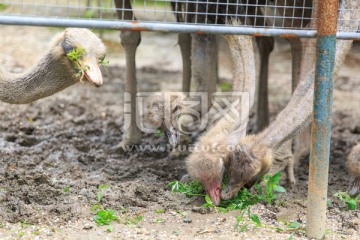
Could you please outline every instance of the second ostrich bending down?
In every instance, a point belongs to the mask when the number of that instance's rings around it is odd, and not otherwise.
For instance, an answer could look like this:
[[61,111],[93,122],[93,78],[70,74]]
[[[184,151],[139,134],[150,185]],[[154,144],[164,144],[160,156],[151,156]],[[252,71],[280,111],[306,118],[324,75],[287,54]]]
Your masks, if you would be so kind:
[[348,166],[348,170],[351,174],[354,179],[351,186],[349,193],[350,196],[354,197],[358,195],[359,195],[360,191],[360,143],[357,144],[357,145],[353,147],[348,157],[347,166]]
[[[293,96],[286,108],[278,115],[274,123],[270,125],[267,129],[256,135],[250,136],[240,139],[238,143],[239,149],[231,153],[227,156],[231,165],[229,168],[231,172],[229,173],[230,177],[228,186],[223,191],[221,195],[223,199],[228,199],[234,196],[241,187],[259,177],[266,172],[273,162],[272,156],[272,151],[276,150],[286,141],[296,134],[304,125],[308,123],[312,112],[312,103],[314,91],[315,66],[314,65],[308,74],[300,83],[295,91]],[[339,29],[344,28],[356,32],[359,26],[359,22],[352,20],[360,18],[360,1],[343,0],[340,8],[339,19],[341,19],[338,24]],[[333,75],[334,80],[335,79],[353,42],[346,40],[338,40],[336,44],[336,60]]]
[[[194,79],[198,86],[196,90],[206,92],[210,95],[215,91],[215,86],[217,79],[217,57],[213,57],[217,55],[217,50],[214,35],[200,35],[194,34],[193,37],[194,41],[192,43],[190,34],[186,33],[179,34],[178,42],[180,47],[183,63],[183,92],[190,92],[190,81],[193,73]],[[130,145],[139,144],[141,140],[141,133],[136,124],[136,101],[135,97],[137,92],[136,81],[136,64],[135,57],[137,48],[141,40],[141,34],[137,31],[121,31],[120,38],[126,54],[126,77],[125,92],[129,93],[130,95],[131,114],[130,125],[124,132],[122,141],[114,148],[119,149],[124,145]],[[132,8],[130,0],[114,0],[117,11],[118,18],[124,20],[136,20]],[[193,21],[190,16],[184,16],[185,19]],[[176,15],[178,21],[182,21],[180,15]],[[174,3],[171,5],[176,8]],[[192,59],[193,64],[190,63]]]
[[[228,174],[231,175],[230,182],[227,188],[223,191],[221,195],[223,199],[228,199],[235,195],[240,188],[246,184],[255,180],[267,171],[272,164],[275,152],[288,140],[292,138],[308,121],[312,108],[313,86],[315,67],[310,70],[307,75],[302,75],[302,78],[290,102],[287,106],[278,116],[275,122],[262,132],[257,135],[244,137],[236,133],[230,134],[219,140],[222,143],[234,144],[234,138],[237,139],[235,144],[238,146],[236,151],[226,151],[202,154],[202,150],[193,152],[187,160],[187,168],[189,173],[192,177],[200,180],[204,185],[213,202],[219,204],[219,190],[221,190],[221,183],[225,169],[227,167]],[[351,1],[343,1],[339,19],[346,19],[340,23],[340,27],[344,27],[356,32],[358,23],[352,22],[350,20],[359,18],[360,11],[356,11],[350,13],[347,9],[360,9],[360,2]],[[345,56],[351,45],[351,41],[338,41],[337,45],[336,62],[334,77],[343,63]],[[212,135],[208,133],[207,141],[211,142]]]
[[[183,61],[183,92],[190,92],[190,85],[191,75],[193,75],[193,79],[197,85],[197,91],[207,93],[209,97],[216,91],[217,71],[217,49],[214,35],[180,33],[178,42],[180,47]],[[179,2],[172,2],[172,6],[176,13],[177,20],[181,22],[200,23],[218,23],[222,24],[226,22],[224,16],[225,14],[234,15],[240,12],[243,7],[240,1],[236,0],[224,1],[211,0],[213,1],[190,1],[181,3]],[[131,97],[130,101],[131,109],[130,127],[125,130],[122,142],[116,148],[125,145],[131,145],[140,143],[141,139],[141,133],[136,124],[136,104],[135,97],[137,92],[136,85],[136,65],[135,58],[136,50],[141,40],[141,36],[140,32],[134,31],[122,31],[120,35],[121,41],[124,47],[126,56],[126,78],[125,91],[129,93]],[[117,9],[117,14],[119,19],[128,20],[136,20],[129,0],[115,0],[115,5]],[[182,14],[182,9],[186,9],[186,13]],[[206,13],[204,14],[198,14],[194,12]],[[209,100],[209,107],[212,105]]]
[[[103,82],[102,75],[99,66],[99,62],[105,55],[105,47],[99,38],[93,33],[86,29],[69,28],[63,32],[56,35],[51,44],[49,50],[41,60],[34,66],[26,72],[18,74],[9,73],[0,69],[0,100],[7,103],[16,104],[25,104],[51,95],[81,81],[86,80],[93,85],[97,87],[101,86]],[[68,55],[73,49],[82,49],[77,59],[71,60]]]

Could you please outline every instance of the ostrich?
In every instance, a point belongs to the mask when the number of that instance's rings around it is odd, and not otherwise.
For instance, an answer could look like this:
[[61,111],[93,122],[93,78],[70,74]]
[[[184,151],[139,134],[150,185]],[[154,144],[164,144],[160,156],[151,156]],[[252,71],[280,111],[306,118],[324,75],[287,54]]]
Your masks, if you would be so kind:
[[[218,123],[215,127],[211,129],[202,136],[199,141],[198,146],[192,154],[188,157],[186,161],[188,173],[191,177],[199,180],[203,183],[208,194],[214,203],[220,203],[220,195],[221,183],[224,171],[230,166],[227,156],[229,152],[226,146],[213,148],[213,146],[224,144],[228,146],[235,145],[237,144],[236,139],[243,137],[246,133],[245,129],[246,123],[242,121],[240,130],[235,135],[230,133],[235,130],[234,124],[230,124],[225,120]],[[276,161],[277,165],[285,165],[287,172],[289,185],[293,185],[295,182],[293,171],[294,159],[291,153],[291,141],[274,152],[274,158]],[[271,42],[272,39],[260,38],[258,41],[258,47],[264,46],[263,56],[265,61],[262,65],[263,74],[260,79],[260,88],[267,91],[267,85],[266,87],[267,78],[266,74],[267,68],[267,60],[272,49]],[[293,68],[295,69],[292,73],[298,73],[300,67],[299,61],[294,61]],[[267,100],[265,105],[260,103],[260,110],[267,107]],[[243,58],[238,56],[232,59],[238,61]],[[298,81],[294,78],[299,74],[293,74],[294,83]],[[247,80],[255,83],[255,78],[251,78]],[[209,147],[213,149],[213,151],[209,152],[203,149],[208,149]],[[243,87],[242,91],[249,91],[249,89],[244,89]],[[259,100],[263,96],[259,93]],[[227,129],[221,134],[223,128]],[[255,9],[250,9],[255,14]],[[250,108],[253,103],[253,99],[250,104]],[[266,156],[272,156],[272,152]],[[301,44],[297,41],[297,45]],[[292,46],[296,46],[296,44],[292,44]],[[267,98],[267,92],[265,95]]]
[[[310,117],[312,110],[312,103],[314,87],[313,81],[315,77],[315,68],[314,64],[311,70],[304,79],[301,79],[299,84],[294,93],[289,103],[283,111],[279,113],[275,121],[267,128],[257,135],[251,135],[240,139],[238,143],[239,148],[235,151],[231,152],[228,156],[232,165],[229,169],[231,177],[228,186],[222,191],[221,196],[224,199],[228,199],[234,196],[242,186],[265,173],[273,163],[272,152],[279,148],[285,142],[290,139],[305,125],[309,122]],[[360,1],[343,0],[340,8],[339,19],[344,19],[338,23],[340,29],[346,28],[350,31],[357,31],[359,25],[359,21],[352,21],[352,19],[360,19]],[[335,79],[344,61],[346,55],[350,49],[352,44],[351,40],[338,40],[336,44],[336,60],[333,75]]]
[[[227,199],[233,196],[242,186],[258,177],[269,169],[273,162],[274,155],[285,142],[293,137],[308,121],[312,108],[313,85],[312,83],[314,76],[314,66],[308,74],[303,76],[290,102],[287,106],[278,116],[275,122],[259,134],[243,138],[243,135],[235,133],[228,134],[228,136],[218,141],[233,143],[236,138],[241,140],[237,142],[236,151],[226,151],[210,153],[204,155],[201,150],[197,150],[192,153],[187,160],[187,169],[191,177],[205,175],[209,173],[207,178],[201,180],[207,190],[208,194],[213,197],[212,201],[219,204],[219,185],[221,187],[222,174],[226,167],[228,173],[239,169],[243,169],[242,176],[235,172],[232,176],[238,176],[240,180],[234,179],[230,185],[222,193],[223,198]],[[337,59],[334,77],[335,76],[343,62],[345,56],[351,45],[351,41],[338,41],[337,46]],[[359,9],[359,4],[352,2],[344,1],[342,6],[348,6],[342,9],[340,18],[347,19],[357,17],[358,12],[351,14],[343,9]],[[341,27],[348,27],[348,29],[356,31],[357,25],[348,21],[340,22]],[[204,141],[211,141],[211,133],[208,136],[204,135]]]
[[[180,33],[178,40],[182,56],[183,64],[183,92],[190,92],[190,80],[192,74],[197,86],[197,91],[207,92],[209,97],[215,91],[215,87],[217,76],[217,49],[214,35],[203,35]],[[172,9],[176,12],[176,18],[178,22],[183,22],[212,23],[223,24],[227,22],[223,15],[230,17],[235,16],[242,11],[246,11],[250,20],[254,25],[265,26],[265,18],[260,18],[262,9],[256,5],[268,5],[268,0],[246,0],[247,5],[243,6],[239,0],[232,0],[228,1],[218,0],[207,1],[203,0],[201,1],[171,2]],[[122,142],[115,148],[117,149],[123,145],[130,145],[139,143],[141,140],[141,133],[136,124],[136,103],[135,99],[136,93],[136,72],[135,55],[137,47],[141,40],[141,36],[139,32],[131,31],[122,31],[120,37],[126,53],[126,78],[125,91],[131,94],[130,102],[131,122],[130,127],[125,130]],[[260,51],[261,66],[259,92],[259,96],[257,108],[256,129],[259,131],[268,126],[269,122],[267,91],[267,78],[268,60],[274,44],[273,38],[263,37],[258,37],[257,41]],[[278,8],[279,14],[283,16],[294,16],[294,20],[290,20],[285,19],[284,23],[289,26],[294,26],[306,24],[306,20],[301,20],[302,15],[307,16],[312,12],[308,9],[303,11],[300,7],[308,7],[312,5],[312,0],[306,0],[305,5],[301,2],[290,3],[291,1],[280,0],[276,2],[278,6],[288,6]],[[292,39],[290,42],[292,47],[293,57],[293,88],[294,90],[301,71],[300,67],[301,50],[304,45],[299,39]],[[118,18],[128,20],[136,20],[132,10],[131,2],[128,0],[115,0]],[[301,146],[306,149],[302,151],[306,153],[307,146]],[[209,109],[211,106],[211,102],[209,102]],[[255,20],[253,16],[258,16]],[[299,153],[300,157],[304,153]],[[206,14],[197,14],[199,12]],[[300,144],[304,141],[298,141]]]
[[[201,22],[209,22],[223,24],[229,21],[223,14],[238,16],[236,15],[247,12],[248,18],[244,21],[249,22],[255,26],[267,26],[266,18],[262,16],[264,10],[260,7],[267,5],[267,0],[261,0],[253,1],[251,0],[247,2],[250,6],[242,5],[237,1],[226,2],[220,1],[206,1],[194,2],[190,1],[185,3],[173,3],[173,9],[176,10],[176,17],[179,22],[192,22],[194,18]],[[260,57],[260,66],[259,85],[255,129],[258,131],[263,130],[269,123],[268,94],[267,89],[269,57],[273,49],[274,43],[274,38],[270,37],[256,37],[256,42],[258,46]],[[311,11],[312,1],[308,0],[304,3],[295,3],[298,5],[282,0],[280,0],[276,3],[280,6],[287,6],[286,8],[282,7],[277,8],[279,16],[286,16],[290,17],[283,20],[284,27],[303,27],[308,24],[308,20],[311,16]],[[312,50],[315,48],[309,48],[309,40],[302,41],[297,38],[293,39],[289,39],[291,46],[293,59],[292,84],[293,91],[299,80],[300,74],[307,69],[304,65],[301,69],[301,62],[305,63],[312,62],[307,56],[307,61],[301,60],[302,56],[306,56],[309,54],[302,54],[302,50],[306,48]],[[215,87],[213,81],[208,81],[203,84],[202,88],[200,83],[198,91],[205,90],[211,95]],[[188,92],[189,88],[185,87],[191,84],[183,81],[183,91]],[[193,49],[198,47],[197,40],[193,39]],[[197,17],[195,12],[202,12],[207,13]],[[193,66],[200,63],[202,61],[192,61]],[[212,58],[216,58],[216,53],[209,54]],[[207,72],[206,78],[211,79],[208,76],[211,72]],[[183,9],[188,10],[182,16]],[[307,50],[306,53],[313,53]],[[202,79],[200,76],[195,79]],[[302,9],[303,5],[307,8]],[[207,69],[213,69],[211,66]],[[197,71],[193,71],[195,75]],[[305,19],[302,19],[303,15]],[[310,54],[312,57],[314,54]]]
[[[180,47],[183,63],[183,92],[190,92],[190,80],[193,71],[194,73],[194,79],[198,86],[198,91],[204,91],[212,94],[215,90],[215,85],[217,77],[217,63],[216,58],[208,57],[204,57],[204,56],[217,54],[216,47],[216,43],[214,42],[215,36],[209,35],[205,35],[201,36],[193,35],[194,42],[193,43],[193,47],[191,48],[191,34],[183,33],[178,35],[178,42]],[[114,149],[119,149],[125,145],[132,145],[140,143],[141,139],[141,133],[136,124],[136,101],[135,97],[137,92],[136,85],[136,66],[135,57],[137,48],[141,40],[141,36],[140,32],[134,31],[121,31],[120,38],[126,54],[126,77],[125,92],[129,93],[131,97],[130,102],[131,108],[130,110],[131,114],[130,125],[128,129],[126,129],[123,135],[123,140]],[[117,9],[117,14],[119,19],[130,20],[136,20],[132,8],[130,0],[115,0],[115,5]],[[176,15],[177,21],[183,21],[182,16]],[[191,55],[195,64],[191,67]],[[173,10],[178,6],[172,3]],[[208,71],[209,65],[212,70]],[[184,19],[190,20],[186,16]],[[199,59],[203,61],[195,60]]]
[[[227,143],[232,144],[231,142],[237,139],[238,136],[243,136],[246,132],[248,113],[254,103],[255,81],[255,60],[252,42],[252,38],[248,36],[232,35],[224,35],[230,49],[233,65],[233,91],[246,92],[250,93],[249,109],[240,109],[244,114],[241,118],[239,124],[224,117],[220,119],[217,123],[200,137],[196,146],[195,150],[186,160],[186,164],[189,176],[193,179],[197,179],[204,184],[204,188],[214,204],[218,205],[220,202],[220,195],[222,179],[227,163],[222,160],[228,153]],[[236,137],[229,139],[229,134],[233,132],[236,128],[241,130],[236,132]]]
[[[190,80],[192,74],[197,86],[196,91],[208,93],[208,96],[215,92],[217,77],[217,49],[214,35],[201,34],[203,35],[180,33],[178,41],[181,51],[183,62],[183,92],[190,92]],[[141,141],[141,133],[136,124],[136,103],[135,99],[136,93],[136,71],[135,56],[136,50],[141,40],[141,36],[139,32],[133,31],[122,31],[120,35],[121,41],[124,47],[126,56],[126,77],[125,92],[130,93],[131,97],[130,101],[131,123],[129,128],[124,131],[122,142],[114,149],[121,149],[121,146],[137,144]],[[225,23],[224,17],[217,17],[217,13],[235,14],[241,10],[242,6],[233,4],[239,2],[236,0],[231,0],[230,3],[234,3],[229,6],[229,2],[213,1],[187,2],[185,3],[171,2],[172,9],[176,11],[176,18],[178,22],[217,23]],[[136,20],[129,0],[115,0],[115,5],[117,9],[117,14],[119,19],[130,20]],[[195,12],[206,12],[206,15],[196,15]],[[183,7],[186,8],[186,14],[181,14]],[[209,107],[212,105],[209,101]]]
[[357,145],[353,147],[348,157],[347,164],[348,169],[351,174],[354,178],[351,188],[349,192],[349,195],[353,197],[357,196],[360,192],[360,143],[357,144]]
[[[49,96],[85,79],[94,86],[98,87],[102,85],[103,81],[99,66],[99,62],[105,55],[105,47],[99,38],[93,33],[86,29],[68,28],[63,32],[56,35],[50,45],[50,49],[38,63],[26,72],[19,74],[10,73],[0,70],[0,100],[7,103],[14,104],[25,104]],[[83,50],[78,59],[74,61],[69,58],[68,53],[74,49],[81,49]]]
[[[194,18],[196,22],[203,22],[219,24],[226,24],[230,18],[239,18],[242,22],[246,21],[255,26],[266,26],[265,17],[260,17],[263,13],[259,6],[266,5],[267,1],[265,0],[252,0],[245,2],[250,5],[241,5],[241,1],[235,0],[228,1],[218,0],[213,0],[211,1],[192,1],[176,3],[173,4],[177,14],[177,18],[179,22],[194,22]],[[256,37],[257,43],[259,49],[260,59],[259,94],[257,110],[256,129],[261,130],[268,125],[269,117],[267,90],[267,77],[269,57],[274,45],[274,38],[270,37]],[[198,75],[195,79],[198,83],[199,87],[197,91],[207,91],[210,98],[215,89],[215,82],[212,77],[215,73],[207,71],[206,75],[202,76],[195,70],[201,68],[201,64],[206,64],[206,62],[196,55],[197,52],[204,52],[202,51],[194,51],[192,64],[193,66],[193,72]],[[206,41],[209,46],[214,40],[209,37],[202,37],[198,35],[193,35],[193,42],[192,49],[200,48]],[[209,50],[208,50],[210,58],[217,58],[216,48],[210,46]],[[242,13],[247,13],[247,19],[237,16]],[[206,69],[216,69],[211,65],[207,64]],[[178,13],[185,11],[184,16]],[[191,86],[187,82],[184,86]],[[188,88],[184,88],[186,92],[190,89]],[[209,107],[211,107],[211,102],[209,102]],[[200,64],[200,67],[195,66]],[[198,14],[199,12],[205,14]]]

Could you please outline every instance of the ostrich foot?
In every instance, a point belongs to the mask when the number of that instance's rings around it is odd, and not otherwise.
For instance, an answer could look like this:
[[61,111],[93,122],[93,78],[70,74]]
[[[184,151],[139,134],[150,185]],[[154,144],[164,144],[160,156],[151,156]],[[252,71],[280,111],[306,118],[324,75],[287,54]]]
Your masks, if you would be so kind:
[[170,152],[169,157],[172,158],[178,158],[184,156],[186,156],[188,153],[187,149],[189,145],[192,141],[192,138],[188,135],[180,135],[179,145]]
[[129,131],[131,129],[129,129],[124,133],[122,141],[111,149],[112,151],[110,152],[121,153],[137,150],[133,147],[141,143],[141,132],[140,130],[136,128],[135,130]]
[[178,149],[177,147],[176,149],[172,150],[169,155],[170,158],[179,158],[187,155],[188,153],[187,151],[183,151]]
[[134,147],[140,144],[133,141],[125,139],[120,142],[120,143],[115,146],[111,148],[110,152],[112,153],[116,153],[123,154],[121,153],[131,152],[136,150],[138,149]]
[[292,157],[288,160],[289,162],[285,169],[287,177],[286,180],[286,187],[291,189],[292,188],[295,186],[296,182],[296,180],[294,174],[294,158]]
[[294,178],[289,178],[289,176],[286,180],[285,188],[286,187],[288,189],[293,189],[295,187],[296,183],[296,179]]

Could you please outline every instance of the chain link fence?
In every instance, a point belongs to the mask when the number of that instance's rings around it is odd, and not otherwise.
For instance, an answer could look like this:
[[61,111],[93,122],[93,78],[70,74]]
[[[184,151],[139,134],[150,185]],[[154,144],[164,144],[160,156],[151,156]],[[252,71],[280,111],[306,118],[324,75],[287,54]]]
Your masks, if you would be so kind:
[[[175,1],[163,0],[50,0],[46,1],[30,0],[0,1],[0,23],[5,24],[48,26],[64,26],[121,29],[128,29],[158,31],[191,32],[224,33],[263,35],[295,35],[301,37],[315,37],[316,33],[315,27],[316,19],[312,19],[314,6],[312,0],[222,0],[218,1],[210,0],[179,0]],[[349,32],[345,29],[338,29],[338,38],[360,38],[360,32]],[[354,19],[351,21],[360,21],[360,19]],[[234,19],[238,20],[234,25]],[[313,20],[313,25],[309,23]]]

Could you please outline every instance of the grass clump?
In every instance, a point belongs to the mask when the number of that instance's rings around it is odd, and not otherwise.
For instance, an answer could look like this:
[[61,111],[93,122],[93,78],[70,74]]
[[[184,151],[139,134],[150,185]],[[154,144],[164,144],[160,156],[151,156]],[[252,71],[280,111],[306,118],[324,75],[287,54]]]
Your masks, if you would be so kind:
[[170,183],[167,185],[171,187],[171,191],[175,192],[179,192],[183,193],[188,197],[197,196],[201,196],[205,197],[205,195],[203,192],[204,189],[202,184],[198,181],[194,181],[189,183],[183,183],[179,181],[174,181]]
[[[265,175],[262,179],[260,183],[255,184],[255,189],[257,190],[257,194],[253,194],[248,189],[242,188],[235,197],[231,199],[221,201],[220,206],[215,206],[211,201],[209,196],[204,194],[204,190],[203,186],[200,182],[196,181],[188,183],[182,183],[178,181],[174,181],[169,184],[171,191],[184,193],[187,197],[198,196],[204,196],[206,203],[201,207],[213,207],[216,211],[225,212],[232,210],[240,210],[240,215],[235,216],[236,219],[235,230],[242,232],[246,230],[249,226],[254,225],[257,227],[263,226],[258,215],[251,212],[249,207],[258,203],[271,204],[278,198],[277,192],[286,192],[285,188],[279,185],[279,182],[281,178],[281,173],[279,172],[272,175]],[[226,186],[227,178],[225,175],[223,183],[223,188]]]
[[108,184],[104,184],[106,185],[101,185],[98,187],[97,198],[97,203],[93,204],[91,208],[91,211],[96,211],[96,212],[93,218],[94,220],[99,226],[108,225],[107,231],[111,232],[113,229],[112,225],[111,227],[111,222],[113,221],[117,221],[119,218],[115,215],[116,211],[112,209],[105,209],[102,205],[101,203],[103,196],[102,190],[110,188]]
[[97,18],[97,17],[95,13],[92,9],[87,9],[89,10],[86,10],[82,17],[85,18],[89,18],[89,19],[93,18]]
[[346,192],[338,192],[334,194],[334,197],[338,198],[340,201],[345,203],[346,205],[347,203],[347,209],[350,210],[354,210],[358,209],[358,205],[357,205],[360,201],[360,200],[357,199],[357,197],[352,197]]
[[125,225],[136,225],[141,221],[143,220],[143,216],[139,215],[133,216],[129,216],[127,213],[127,212],[126,208],[122,208],[122,214],[120,218],[119,217],[119,222]]
[[105,60],[106,56],[105,54],[104,56],[99,59],[99,64],[101,65],[105,65],[109,64],[109,60]]
[[[85,74],[85,71],[89,69],[89,66],[86,65],[81,58],[83,55],[85,51],[85,49],[80,47],[76,48],[74,48],[70,50],[67,54],[67,56],[74,64],[77,71],[76,77],[79,77],[81,81],[82,80]],[[98,61],[98,62],[100,65],[104,65],[109,64],[109,60],[105,60],[106,55],[103,55]]]
[[8,7],[8,5],[3,3],[0,3],[0,11],[3,11],[7,9]]
[[[241,189],[235,197],[231,199],[221,201],[220,206],[216,207],[210,200],[209,196],[205,195],[203,185],[199,181],[195,181],[188,183],[183,183],[179,181],[174,181],[169,184],[171,191],[184,193],[188,197],[197,196],[201,196],[205,197],[206,203],[202,206],[207,207],[213,207],[217,210],[223,211],[230,210],[240,210],[245,209],[249,206],[254,205],[260,202],[271,204],[278,198],[277,192],[286,192],[285,188],[279,185],[279,182],[281,178],[281,171],[272,175],[265,175],[260,183],[255,184],[255,189],[257,189],[257,194],[254,194],[245,188]],[[227,180],[224,176],[223,187],[226,185]]]
[[74,62],[76,62],[80,61],[81,56],[82,57],[85,50],[84,48],[74,48],[70,50],[67,54],[68,58]]
[[94,217],[95,222],[99,225],[101,226],[104,225],[110,225],[111,221],[118,220],[118,218],[115,214],[115,210],[109,209],[102,209],[98,211]]
[[82,62],[81,57],[82,57],[85,50],[86,49],[80,48],[72,48],[67,54],[68,58],[74,63],[75,67],[78,72],[76,73],[76,77],[79,77],[81,81],[86,73],[84,72],[90,68],[86,65],[83,65]]
[[155,213],[165,213],[165,209],[157,209],[156,208]]
[[272,202],[277,199],[278,195],[276,194],[277,192],[282,193],[286,192],[286,189],[278,184],[281,178],[281,172],[278,172],[271,176],[269,175],[265,175],[263,179],[264,185],[264,187],[259,184],[255,185],[257,189],[258,193],[257,198],[260,200],[269,204],[270,204],[274,203]]
[[136,225],[141,221],[143,220],[143,216],[139,215],[133,216],[129,216],[129,214],[127,214],[127,209],[123,207],[121,208],[120,215],[117,215],[115,210],[108,208],[104,208],[102,204],[103,194],[103,190],[110,188],[111,187],[107,184],[103,184],[105,185],[100,185],[98,188],[97,195],[97,199],[96,203],[92,205],[91,210],[91,211],[95,212],[93,219],[99,225],[97,226],[101,226],[108,225],[107,229],[108,233],[113,231],[113,226],[110,224],[113,222],[118,222],[122,224],[129,225]]
[[[249,207],[248,207],[245,209],[241,210],[240,215],[235,216],[236,220],[236,222],[234,226],[234,230],[236,230],[241,233],[242,232],[246,230],[251,224],[255,225],[255,227],[261,227],[262,225],[262,224],[258,215],[256,214],[252,214]],[[247,219],[245,215],[245,214],[247,213]]]
[[232,83],[231,83],[227,81],[224,81],[219,83],[219,87],[221,90],[222,91],[231,91],[232,89]]
[[156,134],[155,132],[156,136],[157,137],[161,137],[163,134],[164,133],[162,128],[160,127],[156,129]]

